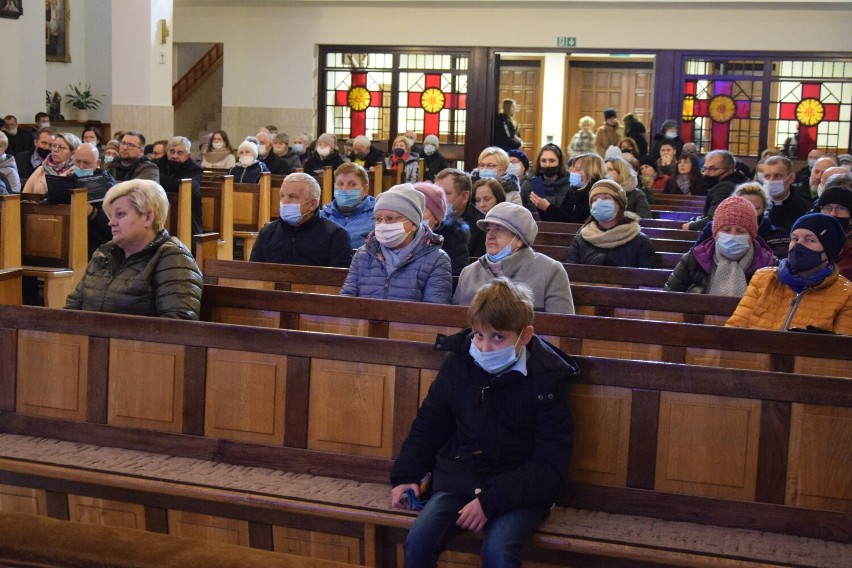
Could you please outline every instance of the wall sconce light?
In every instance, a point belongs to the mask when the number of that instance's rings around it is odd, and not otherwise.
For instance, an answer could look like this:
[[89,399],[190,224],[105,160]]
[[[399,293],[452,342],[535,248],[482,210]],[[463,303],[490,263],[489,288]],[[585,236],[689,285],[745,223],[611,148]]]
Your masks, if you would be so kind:
[[158,28],[160,40],[161,44],[166,44],[169,36],[170,32],[169,28],[165,19],[160,19],[158,22]]

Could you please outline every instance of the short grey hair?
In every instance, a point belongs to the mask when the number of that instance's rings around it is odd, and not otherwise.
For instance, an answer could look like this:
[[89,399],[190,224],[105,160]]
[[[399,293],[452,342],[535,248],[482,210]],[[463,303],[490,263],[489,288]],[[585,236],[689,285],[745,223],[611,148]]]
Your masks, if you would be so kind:
[[311,198],[319,201],[321,197],[321,189],[318,183],[314,177],[308,174],[299,172],[289,174],[285,177],[282,183],[282,187],[291,184],[300,184],[307,187]]
[[173,136],[168,142],[166,146],[166,150],[182,145],[184,146],[186,151],[189,152],[191,151],[191,143],[186,137],[180,136]]
[[[273,141],[273,136],[271,132],[264,127],[263,128],[259,128],[255,136],[256,139],[261,135],[265,136],[267,141],[266,144],[271,145]],[[258,141],[259,143],[259,138]]]
[[273,142],[277,141],[289,145],[289,136],[284,132],[279,131],[275,134],[273,138]]
[[730,152],[726,150],[715,150],[708,152],[705,156],[705,164],[712,156],[719,156],[721,161],[721,166],[726,169],[733,169],[736,167],[736,163],[734,155]]
[[64,132],[56,135],[55,138],[61,138],[68,144],[70,149],[72,153],[80,146],[82,142],[79,137],[72,133],[68,132]]

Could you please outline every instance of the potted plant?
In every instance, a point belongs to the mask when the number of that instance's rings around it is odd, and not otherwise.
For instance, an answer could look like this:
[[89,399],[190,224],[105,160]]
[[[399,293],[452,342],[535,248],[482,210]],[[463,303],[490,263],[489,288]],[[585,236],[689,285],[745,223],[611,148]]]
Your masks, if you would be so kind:
[[97,110],[101,104],[101,100],[92,94],[90,86],[88,84],[84,87],[80,82],[76,85],[69,85],[68,90],[65,95],[67,103],[77,110],[77,118],[78,122],[88,122],[88,110]]

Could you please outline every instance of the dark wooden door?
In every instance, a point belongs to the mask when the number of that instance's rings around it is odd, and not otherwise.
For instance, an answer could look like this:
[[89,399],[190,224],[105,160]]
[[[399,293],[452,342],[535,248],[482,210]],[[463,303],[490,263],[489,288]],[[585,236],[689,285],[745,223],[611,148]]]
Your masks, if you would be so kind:
[[539,58],[527,59],[507,59],[504,55],[499,64],[499,98],[497,102],[498,112],[502,112],[502,101],[507,98],[513,98],[516,102],[515,118],[519,124],[519,135],[523,141],[522,148],[531,158],[535,156],[540,145],[541,133],[541,116],[542,94],[541,89],[543,60]]

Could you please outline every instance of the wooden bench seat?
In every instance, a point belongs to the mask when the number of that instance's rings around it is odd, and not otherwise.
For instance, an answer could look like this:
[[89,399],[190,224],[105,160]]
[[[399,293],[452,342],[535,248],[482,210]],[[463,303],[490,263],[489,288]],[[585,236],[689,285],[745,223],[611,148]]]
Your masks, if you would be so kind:
[[19,305],[22,303],[22,268],[2,268],[0,271],[0,304]]
[[0,269],[17,268],[21,266],[21,210],[20,205],[21,201],[20,194],[0,195]]
[[[263,547],[274,547],[277,538],[296,544],[303,554],[318,556],[329,550],[358,551],[356,564],[394,566],[410,515],[365,503],[337,502],[343,492],[352,499],[387,498],[387,475],[418,407],[444,358],[428,343],[27,307],[0,306],[0,341],[13,348],[0,351],[0,432],[28,438],[33,454],[16,447],[11,438],[0,439],[0,483],[15,488],[0,499],[0,508],[43,506],[45,511],[81,511],[104,522],[135,518],[169,533],[176,526],[194,525],[202,534],[245,534]],[[799,372],[759,371],[580,355],[577,360],[582,372],[572,386],[571,406],[577,425],[568,486],[557,503],[566,509],[538,534],[529,559],[544,566],[589,565],[700,565],[706,561],[718,566],[784,565],[767,536],[727,529],[782,533],[781,542],[801,547],[808,538],[827,540],[802,562],[818,564],[823,553],[846,560],[852,533],[852,393],[848,379]],[[849,338],[798,338],[785,346],[787,357],[850,354]],[[357,481],[337,484],[334,503],[302,491],[296,496],[278,494],[287,483],[304,481],[306,474]],[[777,352],[785,333],[717,329],[716,343],[758,344]],[[624,321],[627,331],[639,335],[658,325],[660,336],[682,341],[711,327]],[[717,527],[714,549],[702,550],[699,539],[680,534],[681,543],[663,540],[685,522]],[[255,481],[255,468],[273,469],[265,481],[245,491],[228,480]],[[563,324],[583,329],[605,319],[561,315]],[[606,528],[606,515],[645,516],[655,520],[616,519]],[[548,314],[537,314],[537,325],[546,326]],[[199,475],[195,480],[175,480],[173,475]],[[463,554],[472,543],[462,539],[458,546]],[[798,559],[786,557],[787,565],[798,565]],[[110,463],[126,469],[111,472]]]
[[[694,245],[695,240],[681,240],[670,238],[651,237],[651,242],[654,248],[658,252],[672,252],[682,254],[688,252]],[[569,247],[577,233],[554,233],[538,232],[532,248],[537,249],[542,246],[554,246]]]

